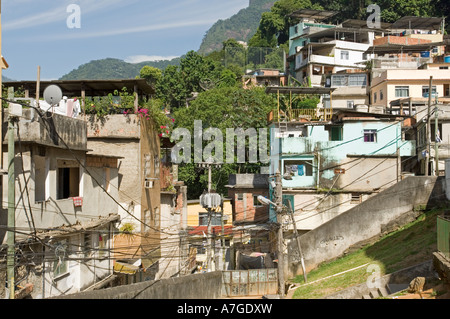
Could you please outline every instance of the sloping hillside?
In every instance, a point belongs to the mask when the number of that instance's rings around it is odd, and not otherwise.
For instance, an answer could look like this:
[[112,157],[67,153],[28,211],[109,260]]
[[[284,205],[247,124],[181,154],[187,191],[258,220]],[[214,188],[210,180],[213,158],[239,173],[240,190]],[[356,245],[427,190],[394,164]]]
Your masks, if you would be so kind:
[[248,41],[255,33],[259,25],[262,13],[265,12],[270,11],[270,9],[276,1],[274,0],[250,0],[249,7],[241,10],[236,14],[229,18],[224,20],[219,20],[209,29],[205,35],[198,51],[201,54],[207,54],[222,49],[222,43],[228,39],[233,38],[238,41]]

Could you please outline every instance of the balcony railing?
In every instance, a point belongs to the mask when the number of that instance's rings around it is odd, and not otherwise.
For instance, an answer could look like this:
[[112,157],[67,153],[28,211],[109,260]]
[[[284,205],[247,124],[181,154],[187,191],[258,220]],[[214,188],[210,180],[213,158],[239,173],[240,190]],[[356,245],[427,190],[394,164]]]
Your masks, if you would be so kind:
[[327,121],[331,120],[333,113],[332,109],[328,108],[316,108],[314,109],[289,109],[284,111],[280,110],[280,112],[274,111],[270,111],[268,118],[269,122],[299,121],[299,122],[318,121]]
[[437,249],[449,259],[450,259],[450,216],[438,216],[437,221]]

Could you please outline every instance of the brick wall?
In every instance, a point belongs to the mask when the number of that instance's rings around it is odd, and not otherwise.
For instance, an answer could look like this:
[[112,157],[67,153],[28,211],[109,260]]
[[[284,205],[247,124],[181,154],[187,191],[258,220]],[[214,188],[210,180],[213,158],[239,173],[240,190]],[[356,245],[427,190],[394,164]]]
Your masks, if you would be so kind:
[[[268,206],[254,206],[254,198],[252,197],[259,195],[268,196],[268,189],[233,189],[229,191],[229,196],[232,200],[233,210],[233,221],[238,223],[243,222],[263,222],[267,221],[269,212]],[[240,199],[239,194],[242,194],[242,199]]]

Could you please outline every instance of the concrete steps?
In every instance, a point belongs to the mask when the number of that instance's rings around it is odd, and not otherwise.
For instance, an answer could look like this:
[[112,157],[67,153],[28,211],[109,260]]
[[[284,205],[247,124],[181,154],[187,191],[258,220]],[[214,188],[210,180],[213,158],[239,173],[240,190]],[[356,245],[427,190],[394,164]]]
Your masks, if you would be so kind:
[[374,299],[382,297],[386,297],[397,292],[405,289],[408,288],[408,285],[400,284],[389,284],[385,287],[383,287],[376,289],[371,289],[368,294],[364,294],[361,299]]

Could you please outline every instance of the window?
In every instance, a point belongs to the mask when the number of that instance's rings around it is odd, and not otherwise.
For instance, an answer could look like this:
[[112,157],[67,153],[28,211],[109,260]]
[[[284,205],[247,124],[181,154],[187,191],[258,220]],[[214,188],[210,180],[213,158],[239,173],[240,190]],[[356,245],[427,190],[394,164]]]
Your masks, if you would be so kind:
[[67,258],[68,242],[67,240],[62,240],[55,245],[55,256],[56,258],[53,263],[53,275],[54,277],[58,277],[67,273],[68,271],[68,262]]
[[[429,86],[422,86],[422,96],[424,97],[428,97],[429,95]],[[436,96],[437,94],[436,86],[432,86],[432,96]]]
[[354,101],[353,100],[349,100],[348,102],[347,100],[347,108],[349,109],[353,109],[354,107]]
[[348,84],[348,77],[344,75],[333,75],[331,84],[333,87],[340,86],[347,86]]
[[259,207],[263,205],[259,202],[258,197],[260,195],[253,195],[253,207]]
[[366,86],[367,80],[365,79],[367,79],[366,75],[362,74],[357,74],[359,75],[349,75],[349,81],[348,79],[349,85],[350,86]]
[[313,176],[313,161],[312,159],[310,160],[285,160],[284,163],[284,176],[290,175],[291,176]]
[[343,127],[341,126],[333,126],[332,128],[331,126],[330,139],[332,141],[342,141],[343,139]]
[[151,177],[152,159],[152,155],[150,154],[145,154],[144,157],[144,178],[146,179],[150,179]]
[[380,90],[380,101],[383,100],[384,97],[383,90]]
[[395,86],[395,97],[409,97],[409,86]]
[[[211,213],[211,226],[220,226],[221,224],[222,217],[221,214],[217,213]],[[206,213],[201,212],[200,214],[199,212],[199,226],[208,226],[208,213],[204,212]]]
[[43,156],[34,156],[35,188],[35,202],[40,202],[48,200],[49,196],[49,159]]
[[243,193],[238,193],[237,196],[237,200],[243,200]]
[[430,129],[432,142],[438,142],[438,143],[442,142],[442,135],[443,137],[442,130],[442,123],[438,123],[438,130],[436,133],[435,126],[436,128],[435,124],[432,123]]
[[375,92],[373,96],[374,102],[375,104],[377,101],[377,93]]
[[355,193],[351,193],[351,199],[350,203],[353,204],[358,204],[362,202],[362,198],[361,194]]
[[376,142],[377,140],[377,130],[371,129],[367,129],[369,130],[364,130],[364,142]]
[[91,257],[92,249],[92,238],[91,233],[87,232],[88,233],[84,233],[83,238],[83,251],[84,255],[86,258],[90,258]]
[[57,160],[57,199],[64,199],[79,196],[80,186],[80,171],[79,166],[77,162],[72,160]]
[[103,258],[108,256],[108,233],[105,231],[104,231],[97,234],[95,235],[98,236],[98,256],[99,258]]
[[340,56],[341,56],[341,60],[349,60],[349,51],[341,51]]

